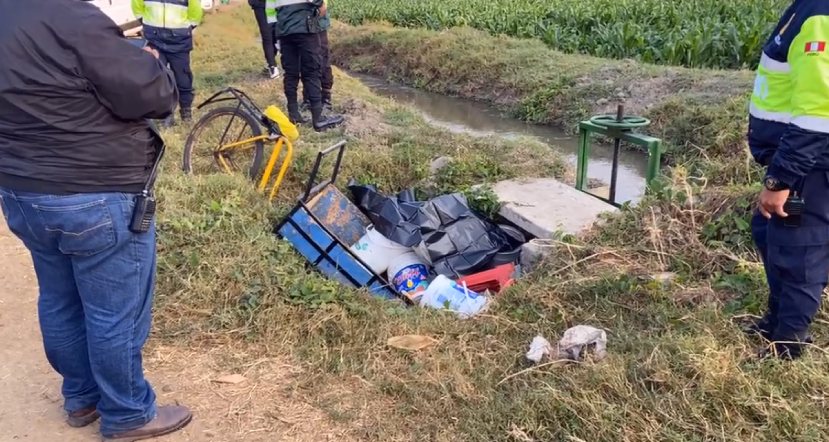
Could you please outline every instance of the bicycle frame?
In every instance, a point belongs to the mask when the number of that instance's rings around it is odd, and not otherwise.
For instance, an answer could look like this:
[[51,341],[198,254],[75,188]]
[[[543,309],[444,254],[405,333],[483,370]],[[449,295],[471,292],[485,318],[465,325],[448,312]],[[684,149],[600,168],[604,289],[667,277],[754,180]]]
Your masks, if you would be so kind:
[[[273,199],[277,190],[280,185],[292,157],[293,147],[289,139],[281,135],[277,137],[262,176],[257,185],[257,191],[264,192],[266,186],[269,181],[277,160],[281,152],[283,145],[286,147],[286,153],[280,167],[273,185],[271,187],[268,197],[269,201]],[[262,135],[250,138],[225,145],[219,147],[214,155],[216,160],[226,172],[232,172],[221,152],[238,148],[238,147],[264,140],[271,139],[270,135]]]
[[[226,172],[232,172],[221,152],[230,150],[259,141],[270,140],[275,140],[271,154],[257,186],[257,191],[264,192],[284,144],[286,148],[286,153],[268,196],[269,201],[273,199],[287,169],[293,154],[293,146],[289,139],[281,133],[278,125],[264,114],[253,102],[251,98],[243,92],[232,87],[228,87],[208,98],[196,108],[200,109],[209,104],[226,101],[237,100],[237,111],[243,108],[247,112],[257,118],[261,125],[267,129],[267,134],[249,138],[224,145],[220,145],[214,152],[215,159]],[[222,135],[222,141],[233,123],[232,118]],[[233,97],[218,98],[224,94],[229,94]]]

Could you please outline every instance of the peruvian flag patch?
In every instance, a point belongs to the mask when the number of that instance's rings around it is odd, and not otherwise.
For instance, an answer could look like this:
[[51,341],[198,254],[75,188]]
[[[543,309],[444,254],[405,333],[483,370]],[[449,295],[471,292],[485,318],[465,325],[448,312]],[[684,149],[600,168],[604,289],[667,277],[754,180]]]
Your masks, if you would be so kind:
[[824,41],[810,41],[812,42],[807,42],[805,45],[805,52],[823,52],[825,49],[826,42]]

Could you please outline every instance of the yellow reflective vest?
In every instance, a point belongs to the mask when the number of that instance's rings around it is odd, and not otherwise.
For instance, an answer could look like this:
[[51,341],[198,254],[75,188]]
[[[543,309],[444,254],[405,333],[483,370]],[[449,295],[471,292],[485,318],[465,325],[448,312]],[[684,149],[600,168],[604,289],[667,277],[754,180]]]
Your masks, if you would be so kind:
[[829,2],[820,0],[795,0],[784,13],[773,34],[764,46],[754,83],[749,109],[749,146],[754,157],[758,162],[769,167],[768,174],[790,185],[814,168],[829,169],[829,79]]

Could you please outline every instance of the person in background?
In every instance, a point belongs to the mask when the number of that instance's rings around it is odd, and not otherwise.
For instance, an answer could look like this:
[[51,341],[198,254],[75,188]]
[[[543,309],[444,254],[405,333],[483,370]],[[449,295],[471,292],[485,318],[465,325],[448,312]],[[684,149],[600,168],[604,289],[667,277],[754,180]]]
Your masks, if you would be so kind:
[[[140,48],[126,40],[120,28],[95,5],[84,1],[49,0],[0,0],[0,125],[0,207],[9,230],[20,239],[31,254],[39,288],[37,310],[47,361],[62,378],[63,407],[70,427],[84,427],[101,418],[100,431],[106,441],[134,441],[167,434],[186,426],[192,413],[183,406],[157,406],[154,390],[145,378],[142,365],[142,348],[150,331],[156,263],[155,229],[151,219],[147,230],[137,234],[130,227],[136,199],[148,183],[152,165],[157,161],[163,141],[147,119],[163,119],[174,111],[178,97],[174,76],[158,59],[158,52],[148,47]],[[76,439],[68,434],[51,440]]]
[[764,316],[746,329],[748,333],[760,335],[773,343],[761,352],[761,356],[775,355],[784,358],[795,358],[801,355],[803,345],[809,342],[808,328],[819,307],[821,296],[829,278],[829,80],[829,53],[825,44],[829,39],[829,3],[822,0],[795,0],[786,10],[763,48],[750,102],[748,144],[754,160],[766,168],[758,209],[751,219],[752,235],[763,261],[769,290],[768,306]]
[[[171,69],[175,77],[179,95],[180,116],[183,121],[190,121],[192,117],[192,105],[194,100],[193,83],[193,76],[190,64],[190,57],[193,46],[193,31],[201,22],[203,13],[199,0],[131,0],[132,11],[136,18],[142,22],[143,27],[142,34],[152,48],[158,51],[161,61]],[[164,121],[164,125],[168,127],[175,123],[172,115]]]
[[[321,86],[323,106],[325,110],[329,112],[333,110],[331,96],[334,82],[333,73],[330,60],[328,34],[328,30],[330,26],[330,20],[327,0],[323,0],[325,6],[325,11],[320,18],[320,26],[323,31],[319,34],[320,38],[320,43],[322,54],[322,69]],[[306,110],[310,108],[310,103],[306,89],[303,88],[303,99],[302,110]]]
[[282,66],[284,73],[283,83],[290,120],[298,125],[305,122],[299,110],[297,94],[300,78],[308,95],[312,117],[313,128],[318,132],[342,123],[343,117],[339,115],[324,116],[323,110],[321,84],[322,70],[322,52],[319,35],[323,30],[320,22],[326,11],[326,6],[323,0],[267,0],[268,16],[272,23],[276,23],[276,35],[280,42]]
[[[266,0],[248,0],[248,3],[253,10],[256,21],[259,28],[266,65],[264,71],[265,75],[272,79],[278,78],[280,74],[276,62],[277,50],[277,41],[275,37],[275,25],[271,22],[275,23],[275,15],[269,22],[266,10]],[[275,14],[274,10],[270,11]]]

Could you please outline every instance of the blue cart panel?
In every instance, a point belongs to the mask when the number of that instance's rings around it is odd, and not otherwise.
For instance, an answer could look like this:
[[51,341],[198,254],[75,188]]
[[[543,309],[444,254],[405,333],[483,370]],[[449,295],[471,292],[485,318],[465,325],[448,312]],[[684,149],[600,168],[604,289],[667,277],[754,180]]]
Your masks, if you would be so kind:
[[[366,232],[369,221],[363,213],[333,184],[341,160],[345,142],[341,142],[318,154],[305,194],[285,218],[278,223],[274,230],[276,234],[290,242],[294,248],[322,273],[346,285],[354,287],[367,287],[371,293],[387,299],[400,298],[410,302],[406,297],[402,297],[396,293],[385,279],[378,275],[349,250],[350,245],[356,243]],[[337,149],[341,150],[331,178],[313,188],[312,184],[323,156]]]

